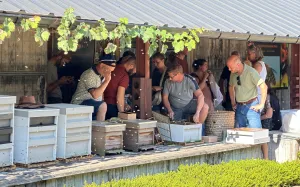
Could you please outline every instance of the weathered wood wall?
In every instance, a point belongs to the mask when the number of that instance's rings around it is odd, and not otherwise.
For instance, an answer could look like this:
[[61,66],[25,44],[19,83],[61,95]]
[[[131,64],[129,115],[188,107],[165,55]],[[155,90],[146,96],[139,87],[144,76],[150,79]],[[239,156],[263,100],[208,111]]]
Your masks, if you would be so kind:
[[25,95],[34,95],[37,101],[45,102],[45,76],[47,73],[47,44],[40,46],[35,42],[34,37],[34,32],[32,31],[23,32],[19,27],[16,27],[16,31],[12,33],[11,37],[3,42],[0,46],[0,95],[16,95],[18,100],[20,96]]
[[[193,59],[203,58],[209,60],[209,68],[214,74],[216,81],[219,81],[220,76],[225,65],[227,59],[230,55],[232,51],[236,51],[240,52],[242,60],[246,58],[247,41],[234,40],[216,39],[201,38],[200,43],[194,51],[189,55],[191,56],[189,60],[190,70],[192,70],[192,63]],[[282,89],[280,90],[276,90],[276,93],[280,101],[281,107],[283,109],[290,109],[290,89]],[[291,59],[289,56],[289,64],[291,64]],[[291,54],[290,51],[289,49],[289,54]],[[290,45],[289,48],[290,50]]]

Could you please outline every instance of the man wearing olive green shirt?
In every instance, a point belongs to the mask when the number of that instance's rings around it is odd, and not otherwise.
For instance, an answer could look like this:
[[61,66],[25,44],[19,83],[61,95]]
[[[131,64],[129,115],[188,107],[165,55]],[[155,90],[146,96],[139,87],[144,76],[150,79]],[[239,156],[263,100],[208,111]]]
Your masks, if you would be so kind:
[[[260,111],[264,106],[266,100],[267,94],[267,86],[263,80],[260,77],[257,71],[251,67],[241,62],[240,57],[235,55],[233,55],[228,58],[227,63],[228,68],[231,72],[229,84],[229,92],[232,106],[235,111],[235,127],[237,128],[241,127],[256,128],[262,128],[260,117]],[[267,159],[268,157],[268,148],[266,143],[262,147],[264,158]],[[257,98],[258,94],[257,87],[260,87],[261,91],[261,98],[260,103]]]

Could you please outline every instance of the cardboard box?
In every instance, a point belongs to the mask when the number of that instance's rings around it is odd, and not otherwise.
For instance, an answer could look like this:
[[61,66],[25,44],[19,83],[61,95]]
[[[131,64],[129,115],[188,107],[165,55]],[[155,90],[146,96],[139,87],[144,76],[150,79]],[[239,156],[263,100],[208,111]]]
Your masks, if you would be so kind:
[[212,143],[217,142],[218,137],[216,136],[202,136],[202,141],[203,139],[204,143]]
[[119,118],[127,120],[132,120],[136,119],[136,113],[123,112],[119,112],[118,115]]

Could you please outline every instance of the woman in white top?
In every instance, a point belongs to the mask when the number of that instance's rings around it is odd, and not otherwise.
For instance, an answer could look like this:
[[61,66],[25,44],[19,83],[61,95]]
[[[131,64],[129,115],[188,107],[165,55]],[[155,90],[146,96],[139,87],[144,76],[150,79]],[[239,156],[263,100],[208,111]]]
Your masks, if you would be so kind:
[[[262,60],[264,56],[263,57],[263,53],[260,47],[253,44],[249,45],[247,50],[248,56],[248,60],[252,63],[252,67],[257,70],[261,78],[265,81],[267,76],[267,71],[265,63]],[[258,98],[259,102],[261,98],[261,92],[259,86],[258,88]]]

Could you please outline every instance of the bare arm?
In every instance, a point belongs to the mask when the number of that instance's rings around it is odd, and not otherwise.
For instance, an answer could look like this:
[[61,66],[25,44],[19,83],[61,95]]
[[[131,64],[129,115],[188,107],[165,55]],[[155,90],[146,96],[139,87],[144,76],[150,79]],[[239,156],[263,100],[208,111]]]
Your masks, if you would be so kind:
[[117,95],[117,107],[119,112],[124,112],[125,100],[125,88],[121,86],[118,86]]
[[194,94],[196,98],[197,96],[197,105],[196,114],[200,115],[199,114],[200,112],[203,107],[204,103],[204,97],[203,92],[199,89],[195,91]]
[[273,108],[271,107],[267,109],[266,114],[261,116],[261,120],[263,120],[267,119],[272,118],[273,114]]
[[253,67],[259,74],[262,70],[262,65],[259,63],[255,63],[254,67]]
[[204,77],[203,79],[198,81],[199,82],[199,86],[202,91],[206,85],[206,79],[208,79]]
[[172,109],[170,103],[168,99],[168,95],[164,94],[162,96],[164,106],[165,106],[169,113],[173,110]]
[[268,88],[264,81],[261,79],[260,79],[258,83],[259,88],[260,86],[261,94],[261,99],[259,104],[262,109],[266,101],[267,95],[267,90]]
[[48,94],[50,91],[50,93],[58,87],[60,86],[60,81],[58,80],[53,82],[49,84],[48,83],[47,89]]
[[50,91],[50,93],[55,89],[58,87],[60,87],[62,85],[68,84],[72,82],[73,80],[73,78],[68,76],[64,76],[60,78],[60,79],[53,82],[49,84],[48,83],[47,90],[48,94]]
[[95,100],[96,99],[103,95],[104,92],[106,88],[107,87],[110,80],[109,78],[109,80],[105,80],[99,87],[91,90],[89,92],[92,96]]
[[231,86],[229,86],[229,91],[231,102],[233,108],[235,108],[236,104],[235,97],[235,91],[234,86],[229,85]]

